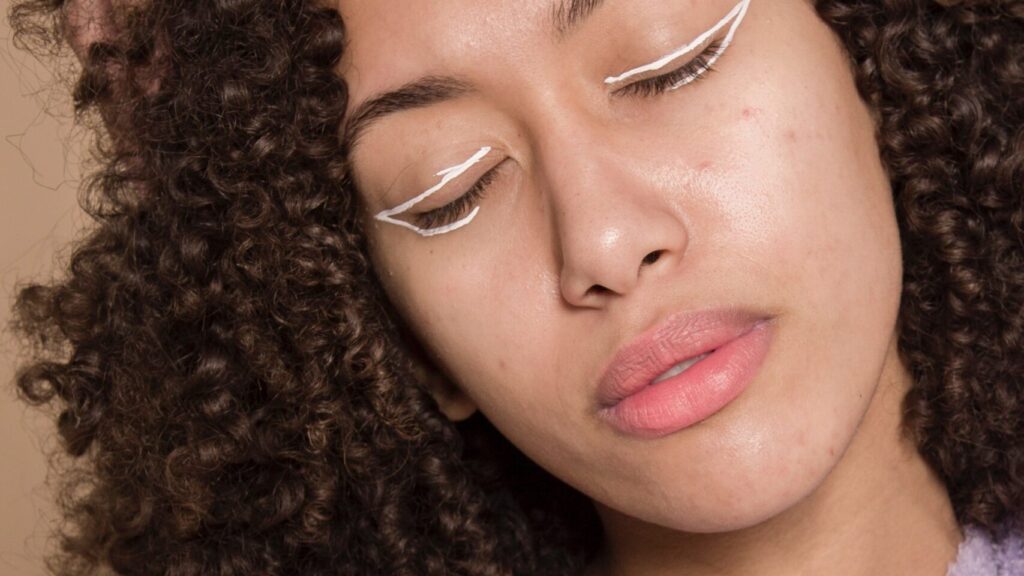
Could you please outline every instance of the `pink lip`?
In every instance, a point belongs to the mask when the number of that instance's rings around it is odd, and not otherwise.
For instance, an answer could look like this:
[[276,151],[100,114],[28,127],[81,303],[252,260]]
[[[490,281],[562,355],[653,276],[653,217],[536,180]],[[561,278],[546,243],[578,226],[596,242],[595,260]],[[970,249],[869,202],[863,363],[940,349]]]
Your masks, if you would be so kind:
[[[597,393],[600,416],[621,432],[640,437],[659,437],[693,425],[720,410],[739,395],[756,373],[766,355],[772,332],[772,324],[766,317],[739,310],[718,310],[709,312],[675,314],[620,349],[601,378]],[[675,365],[706,352],[712,353],[682,373],[655,384],[651,382]]]

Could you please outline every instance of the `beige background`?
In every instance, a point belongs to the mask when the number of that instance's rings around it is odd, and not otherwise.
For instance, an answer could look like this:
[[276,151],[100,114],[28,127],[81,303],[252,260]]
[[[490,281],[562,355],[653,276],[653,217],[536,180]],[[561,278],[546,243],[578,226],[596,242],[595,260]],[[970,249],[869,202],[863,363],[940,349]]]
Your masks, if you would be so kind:
[[[77,206],[78,177],[83,156],[81,143],[86,140],[83,129],[74,127],[69,99],[48,72],[53,63],[41,64],[28,55],[13,48],[6,16],[11,1],[0,0],[0,145],[0,326],[7,324],[16,283],[45,279],[60,268],[54,263],[67,255],[67,243],[89,223]],[[45,485],[47,465],[42,453],[55,447],[49,416],[27,408],[15,398],[13,382],[18,350],[7,331],[0,335],[0,576],[38,576],[44,574],[43,557],[49,543],[50,526],[56,519],[50,489]]]

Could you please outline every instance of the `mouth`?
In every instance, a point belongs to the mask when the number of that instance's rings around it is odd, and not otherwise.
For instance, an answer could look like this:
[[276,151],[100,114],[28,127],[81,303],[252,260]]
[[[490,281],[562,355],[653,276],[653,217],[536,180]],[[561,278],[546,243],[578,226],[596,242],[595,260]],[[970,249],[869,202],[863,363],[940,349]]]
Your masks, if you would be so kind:
[[756,374],[767,352],[775,324],[766,316],[739,310],[716,310],[704,312],[675,314],[621,348],[605,371],[597,390],[598,414],[614,428],[630,436],[657,437],[694,425],[720,410],[738,396]]
[[714,350],[711,350],[693,358],[685,360],[673,366],[668,370],[653,380],[650,385],[653,385],[673,377],[684,372],[698,362],[702,360],[714,352]]

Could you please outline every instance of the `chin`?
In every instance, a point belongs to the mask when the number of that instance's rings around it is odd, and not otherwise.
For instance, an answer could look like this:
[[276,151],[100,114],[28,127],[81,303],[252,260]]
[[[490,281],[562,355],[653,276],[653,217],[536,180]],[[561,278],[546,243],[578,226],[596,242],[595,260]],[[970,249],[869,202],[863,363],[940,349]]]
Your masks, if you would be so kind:
[[638,499],[644,506],[633,511],[643,521],[676,530],[694,533],[714,533],[744,530],[769,521],[806,502],[813,497],[839,463],[857,428],[858,415],[850,414],[852,422],[848,426],[834,420],[831,433],[827,433],[819,424],[805,421],[801,427],[786,426],[786,416],[752,427],[738,424],[728,427],[731,431],[707,430],[712,442],[694,443],[703,447],[695,451],[681,451],[687,457],[677,458],[658,472],[657,488],[649,490],[652,497]]
[[693,533],[717,533],[743,530],[765,523],[795,507],[814,493],[823,480],[822,474],[808,474],[788,478],[776,477],[769,480],[759,474],[755,481],[731,479],[698,492],[690,491],[677,496],[678,504],[672,508],[663,508],[647,510],[645,521],[675,530]]

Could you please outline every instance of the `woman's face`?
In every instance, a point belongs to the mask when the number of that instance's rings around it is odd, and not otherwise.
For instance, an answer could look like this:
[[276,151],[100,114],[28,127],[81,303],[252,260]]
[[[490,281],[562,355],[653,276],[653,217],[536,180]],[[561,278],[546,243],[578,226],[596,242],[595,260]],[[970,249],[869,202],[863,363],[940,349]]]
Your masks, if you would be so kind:
[[[879,161],[870,113],[859,99],[838,42],[805,0],[614,0],[574,2],[558,0],[480,1],[347,0],[339,4],[350,40],[340,70],[351,86],[350,112],[387,91],[426,82],[377,103],[364,115],[350,159],[362,199],[375,267],[393,303],[454,385],[523,453],[609,510],[675,529],[702,532],[749,526],[793,505],[812,491],[839,461],[866,411],[884,367],[890,362],[901,280],[899,241],[888,182]],[[701,336],[736,337],[757,320],[765,320],[708,370],[648,386],[656,378]],[[644,390],[613,418],[605,374],[641,378]],[[703,52],[705,62],[725,46],[712,71],[689,83],[679,69]],[[739,319],[723,333],[687,313],[726,311],[707,320]],[[670,56],[694,40],[694,51]]]

